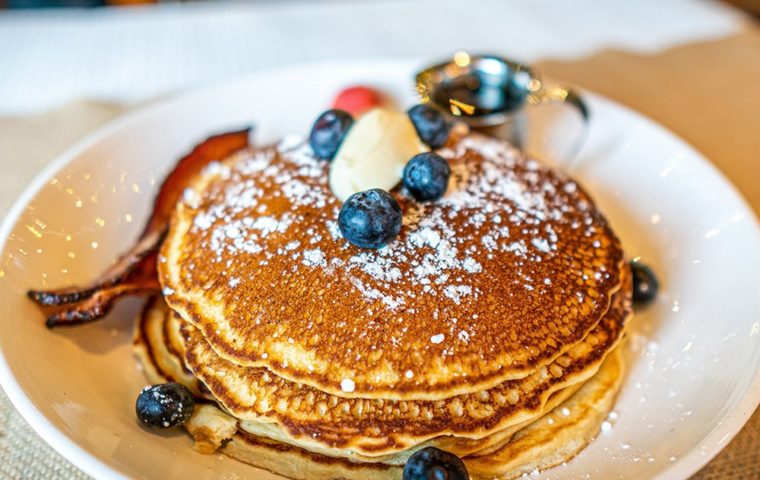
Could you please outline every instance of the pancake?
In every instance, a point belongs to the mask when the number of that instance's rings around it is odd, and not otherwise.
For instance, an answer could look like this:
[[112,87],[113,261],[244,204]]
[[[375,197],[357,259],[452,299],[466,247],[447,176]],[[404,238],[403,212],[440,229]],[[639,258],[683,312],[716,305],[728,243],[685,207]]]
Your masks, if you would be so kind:
[[[622,379],[622,356],[617,347],[606,359],[597,373],[566,401],[560,402],[552,411],[515,432],[508,441],[485,454],[475,454],[463,458],[473,479],[515,478],[538,469],[543,470],[569,460],[594,438],[612,406]],[[315,479],[380,480],[401,478],[402,463],[392,459],[390,463],[364,463],[309,451],[294,445],[251,434],[237,427],[237,420],[210,404],[200,404],[186,426],[196,438],[196,448],[204,453],[211,453],[217,449],[230,457],[293,479]],[[137,334],[136,351],[151,382],[160,383],[170,380],[156,364],[156,359],[145,354],[151,350],[138,347],[147,336]],[[136,332],[144,325],[142,321],[136,323]],[[171,355],[170,349],[161,349],[164,354]]]
[[[599,372],[587,382],[576,394],[549,413],[516,434],[511,442],[489,455],[463,458],[471,477],[476,480],[514,479],[538,470],[544,470],[568,461],[593,440],[612,407],[620,387],[623,369],[622,356],[618,348],[606,359]],[[302,449],[238,431],[220,450],[224,454],[244,462],[273,472],[295,480],[399,480],[402,476],[403,466],[379,463],[365,464],[313,453]]]
[[543,411],[546,400],[554,393],[586,380],[595,373],[607,354],[621,338],[626,317],[630,311],[630,299],[621,292],[615,295],[612,308],[605,317],[589,335],[560,358],[523,379],[508,381],[487,390],[436,401],[410,400],[346,399],[322,392],[312,387],[287,381],[261,368],[240,367],[217,356],[203,336],[192,326],[182,326],[187,339],[186,364],[228,411],[239,419],[260,422],[275,422],[300,444],[346,449],[365,455],[384,455],[405,450],[431,438],[447,435],[477,439],[534,418]]
[[[209,421],[203,420],[193,423],[202,423],[200,427],[187,426],[203,453],[208,453],[209,438],[221,435],[223,440],[230,438],[221,434],[219,430],[229,432],[229,425],[231,421],[244,432],[288,444],[305,448],[311,452],[324,454],[330,456],[349,458],[353,461],[370,462],[384,462],[390,464],[403,464],[414,451],[429,446],[433,446],[463,456],[497,448],[508,442],[515,432],[531,421],[527,421],[479,439],[468,439],[453,437],[441,437],[435,438],[399,453],[368,457],[349,450],[331,447],[316,443],[310,443],[306,446],[291,437],[276,424],[246,421],[240,421],[226,414],[226,420],[221,420],[218,408],[218,412],[210,414],[221,427],[210,429],[204,426]],[[135,353],[149,380],[154,383],[164,383],[170,381],[182,383],[193,390],[198,390],[198,383],[195,378],[187,375],[184,367],[178,367],[181,358],[169,345],[173,343],[182,345],[180,338],[179,323],[174,320],[177,316],[167,315],[169,311],[165,303],[159,298],[151,298],[135,324],[134,347]],[[544,411],[550,410],[573,394],[581,385],[574,385],[553,393],[544,406]],[[213,396],[209,395],[204,385],[200,384],[200,391],[204,398],[214,400]],[[210,411],[204,406],[202,416],[208,416]]]
[[173,382],[182,384],[189,388],[193,395],[200,398],[213,399],[203,383],[198,380],[184,364],[184,350],[179,333],[180,322],[173,316],[167,315],[168,309],[162,297],[153,295],[147,302],[134,324],[133,335],[133,350],[144,372],[150,381],[155,384],[160,383]]
[[567,352],[597,326],[609,307],[612,294],[620,288],[623,253],[619,242],[587,194],[572,180],[499,141],[471,133],[439,152],[451,161],[452,177],[446,197],[430,204],[418,204],[401,191],[395,192],[405,214],[400,236],[381,250],[361,250],[341,238],[336,223],[340,205],[327,186],[327,164],[314,158],[307,145],[290,142],[241,153],[205,171],[178,206],[160,255],[159,274],[168,304],[199,330],[218,355],[239,366],[263,368],[284,379],[344,398],[435,401],[478,392],[531,375]]
[[[345,399],[321,392],[309,386],[291,383],[261,368],[240,367],[219,357],[195,328],[178,320],[161,300],[150,303],[146,317],[166,326],[147,326],[163,334],[157,341],[179,346],[183,352],[170,352],[173,357],[184,355],[187,364],[216,400],[232,415],[242,421],[241,426],[249,432],[300,446],[316,452],[332,451],[333,456],[387,457],[417,447],[432,445],[463,455],[494,446],[509,438],[510,430],[533,420],[547,410],[547,401],[554,396],[554,405],[573,392],[562,392],[586,380],[595,373],[604,358],[620,339],[630,310],[630,276],[626,267],[623,274],[624,288],[613,296],[613,305],[599,324],[584,340],[550,365],[523,379],[507,382],[487,391],[459,396],[442,401],[402,401]],[[180,327],[185,334],[186,342],[176,339]],[[447,436],[458,437],[456,442],[447,442]],[[462,438],[484,441],[465,442]],[[167,326],[172,334],[164,334]],[[362,461],[378,461],[371,458]]]
[[392,453],[368,456],[344,448],[328,447],[323,444],[295,439],[276,424],[245,421],[238,422],[239,431],[245,433],[275,441],[300,448],[311,453],[315,453],[335,458],[342,458],[361,463],[382,463],[390,465],[404,465],[409,457],[419,450],[428,447],[433,447],[450,452],[461,458],[467,456],[485,454],[499,449],[510,441],[515,433],[530,424],[542,415],[568,399],[581,387],[582,383],[561,390],[552,395],[547,401],[542,411],[534,418],[493,433],[483,438],[473,439],[451,436],[440,436],[414,445],[406,449]]

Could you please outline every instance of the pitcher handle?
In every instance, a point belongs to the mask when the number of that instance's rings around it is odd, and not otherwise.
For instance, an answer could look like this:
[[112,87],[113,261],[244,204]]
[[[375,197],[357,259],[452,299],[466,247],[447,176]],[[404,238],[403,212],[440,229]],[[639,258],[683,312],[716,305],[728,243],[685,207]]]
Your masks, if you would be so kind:
[[582,96],[575,89],[558,84],[548,84],[544,82],[540,82],[540,86],[529,94],[528,101],[532,106],[537,106],[553,104],[559,104],[566,105],[578,113],[582,122],[582,129],[578,136],[571,145],[567,157],[563,163],[565,170],[569,170],[573,163],[576,159],[588,135],[590,123],[590,111]]

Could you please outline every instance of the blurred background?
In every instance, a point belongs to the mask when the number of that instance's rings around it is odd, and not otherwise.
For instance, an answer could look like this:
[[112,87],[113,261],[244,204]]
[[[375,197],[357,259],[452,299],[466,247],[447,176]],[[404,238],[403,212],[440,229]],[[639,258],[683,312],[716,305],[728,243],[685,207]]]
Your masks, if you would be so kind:
[[46,111],[80,98],[128,105],[148,101],[171,92],[269,68],[310,61],[380,56],[440,58],[459,50],[502,53],[526,62],[556,59],[570,60],[611,49],[642,54],[731,35],[759,9],[760,0],[729,0],[742,8],[719,1],[667,0],[611,1],[493,0],[465,1],[457,0],[261,0],[237,2],[208,1],[106,0],[0,0],[0,53],[0,115],[26,115]]
[[[0,8],[22,9],[33,8],[83,7],[123,6],[128,5],[141,5],[175,3],[180,3],[180,0],[0,0]],[[760,0],[725,0],[729,3],[755,14],[760,14]],[[266,2],[289,1],[287,0],[258,0]]]
[[[178,3],[179,0],[0,0],[0,7],[11,8],[28,8],[85,7],[118,6],[129,5],[146,4],[169,3]],[[746,10],[756,13],[760,12],[760,1],[756,0],[728,0],[728,2]],[[279,0],[269,0],[267,1],[274,2]]]

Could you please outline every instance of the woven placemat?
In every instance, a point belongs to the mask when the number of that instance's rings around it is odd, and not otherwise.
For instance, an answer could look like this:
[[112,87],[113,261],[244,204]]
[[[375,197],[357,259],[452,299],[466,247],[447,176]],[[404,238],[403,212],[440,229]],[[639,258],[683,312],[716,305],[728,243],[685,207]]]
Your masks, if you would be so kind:
[[[618,52],[605,52],[574,62],[544,62],[539,66],[545,73],[597,91],[645,113],[678,133],[704,153],[735,182],[756,210],[760,210],[760,165],[757,155],[760,150],[760,136],[756,130],[760,107],[760,63],[756,54],[760,51],[760,31],[752,26],[736,37],[708,43],[681,47],[652,56],[640,56]],[[26,184],[57,154],[78,138],[122,112],[123,108],[89,102],[78,102],[45,115],[21,119],[0,119],[0,213],[4,213]],[[51,449],[16,412],[4,394],[0,394],[0,479],[84,479],[88,477]],[[757,411],[743,430],[718,457],[693,478],[701,480],[734,479],[760,479],[760,411]],[[652,92],[668,92],[666,102]],[[738,100],[727,95],[731,92],[742,92]]]

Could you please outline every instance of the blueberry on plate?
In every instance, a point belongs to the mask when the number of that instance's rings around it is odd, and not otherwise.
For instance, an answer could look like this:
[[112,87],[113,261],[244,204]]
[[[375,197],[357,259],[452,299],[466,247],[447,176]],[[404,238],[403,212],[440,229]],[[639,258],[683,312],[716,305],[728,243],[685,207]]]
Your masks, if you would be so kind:
[[659,288],[659,283],[652,269],[645,265],[633,260],[630,264],[632,270],[633,280],[633,299],[634,303],[643,305],[651,303],[656,298]]
[[346,240],[355,245],[362,248],[379,248],[387,244],[399,234],[402,223],[402,213],[399,204],[389,193],[381,189],[372,189],[352,194],[342,206],[338,219],[339,229]]
[[414,156],[405,166],[402,177],[404,186],[409,190],[413,197],[419,201],[427,201],[436,200],[442,197],[446,192],[451,171],[447,160],[435,153],[431,152],[425,152]]
[[406,462],[403,472],[403,480],[469,480],[469,474],[462,460],[455,455],[451,453],[443,451],[434,447],[427,447],[414,453]]
[[168,428],[184,424],[192,416],[194,405],[194,398],[186,386],[176,383],[167,383],[147,387],[141,391],[136,402],[136,413],[139,420],[145,425],[152,428]]
[[333,159],[354,121],[351,115],[343,110],[332,109],[326,111],[319,116],[315,122],[310,133],[309,140],[310,145],[316,156],[322,159],[329,160]]
[[451,125],[444,113],[435,107],[427,104],[418,104],[408,110],[408,115],[414,126],[421,141],[432,148],[440,148],[446,143],[451,129]]

